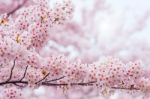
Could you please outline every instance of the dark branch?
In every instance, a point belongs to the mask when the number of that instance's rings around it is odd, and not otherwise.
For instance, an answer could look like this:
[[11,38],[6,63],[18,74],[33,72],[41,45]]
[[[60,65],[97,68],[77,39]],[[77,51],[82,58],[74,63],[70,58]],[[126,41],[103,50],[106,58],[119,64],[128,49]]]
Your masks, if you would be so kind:
[[19,87],[23,87],[25,86],[15,83],[13,83],[14,85]]
[[138,88],[134,87],[124,88],[126,87],[112,87],[110,88],[115,89],[128,90],[140,90]]
[[62,76],[62,77],[54,79],[48,81],[44,81],[48,83],[49,82],[57,81],[61,79],[65,78],[65,76]]
[[23,0],[23,2],[16,7],[16,8],[11,11],[7,13],[7,16],[9,16],[14,13],[24,5],[26,5],[24,4],[28,1],[27,0]]
[[[44,80],[49,76],[50,73],[48,73],[48,74],[44,76],[41,80],[38,81],[34,84],[38,84],[41,83],[41,85],[46,86],[69,86],[67,85],[74,86],[94,86],[94,85],[97,81],[86,82],[78,83],[49,83],[51,82],[59,80],[64,78],[66,76],[63,76],[59,78],[53,79],[48,81]],[[19,80],[12,81],[11,78],[12,80],[13,71],[15,67],[16,58],[13,62],[13,66],[12,66],[9,78],[5,81],[4,82],[0,82],[0,86],[11,84],[13,84],[20,87],[24,87],[28,85],[29,84],[28,81],[23,81],[23,80],[25,77],[27,72],[28,66],[26,66],[23,76],[20,80]],[[133,85],[131,85],[131,86],[127,88],[128,87],[122,87],[116,86],[118,87],[113,87],[113,86],[109,88],[115,89],[128,90],[140,90]]]
[[[41,82],[41,85],[46,86],[57,86],[55,87],[60,86],[69,86],[67,85],[74,86],[92,86],[97,82],[94,81],[90,81],[92,82],[80,83],[69,83],[71,84],[67,83],[53,83]],[[28,81],[7,81],[9,82],[4,82],[0,83],[0,86],[11,84],[15,84],[14,85],[22,87],[23,86],[18,85],[21,84],[28,85]],[[134,87],[130,88],[132,87],[127,88],[125,87],[121,87],[117,86],[119,87],[112,87],[110,88],[115,89],[128,90],[140,90],[138,88]]]
[[5,82],[1,82],[0,84],[1,86],[11,84],[15,84],[13,85],[18,84],[28,84],[28,82],[26,81],[7,81]]
[[25,71],[23,77],[19,80],[22,81],[25,77],[27,72],[28,66],[26,66]]
[[66,84],[68,83],[61,84],[53,83],[49,83],[43,82],[42,85],[51,86],[68,86],[69,85],[74,86],[78,85],[79,86],[91,86],[96,82],[94,81],[90,81],[92,82],[80,83],[72,83],[68,84],[70,83]]
[[12,77],[14,68],[15,67],[15,63],[16,59],[13,61],[13,65],[11,69],[10,75],[6,82],[10,81]]
[[34,84],[38,84],[44,80],[48,77],[50,73],[49,72],[46,76],[45,74],[45,77]]
[[[81,83],[69,83],[71,84],[63,83],[65,84],[61,83],[63,84],[59,83],[61,84],[57,83],[52,83],[42,82],[42,85],[49,86],[66,86],[70,85],[73,86],[77,85],[82,86],[86,86],[90,85],[88,86],[94,85],[92,84],[96,82],[94,80],[93,82]],[[13,84],[28,84],[28,82],[26,81],[7,81],[9,82],[4,82],[0,83],[1,87],[2,85]]]

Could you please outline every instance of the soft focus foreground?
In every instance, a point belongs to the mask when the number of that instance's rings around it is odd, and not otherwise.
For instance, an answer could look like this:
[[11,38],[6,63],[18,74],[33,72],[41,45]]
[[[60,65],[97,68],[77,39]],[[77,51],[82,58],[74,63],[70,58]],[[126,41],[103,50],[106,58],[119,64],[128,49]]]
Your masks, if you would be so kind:
[[0,0],[0,79],[0,99],[106,99],[149,99],[150,91],[150,71],[149,66],[150,56],[149,52],[150,46],[149,33],[150,9],[148,0],[132,0],[134,1],[126,0],[127,1],[119,0],[68,0],[25,0]]

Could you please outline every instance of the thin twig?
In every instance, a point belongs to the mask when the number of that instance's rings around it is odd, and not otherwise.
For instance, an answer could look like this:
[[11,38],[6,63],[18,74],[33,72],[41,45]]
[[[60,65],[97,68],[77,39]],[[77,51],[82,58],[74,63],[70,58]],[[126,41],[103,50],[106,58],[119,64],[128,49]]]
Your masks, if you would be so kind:
[[15,64],[16,58],[13,62],[13,65],[11,69],[10,75],[6,82],[10,81],[12,77],[13,73],[13,70],[15,66]]
[[25,71],[23,77],[19,80],[22,81],[25,77],[27,72],[28,66],[26,66]]
[[[69,86],[67,85],[74,86],[93,86],[95,82],[96,81],[90,81],[92,82],[80,83],[69,83],[71,84],[63,83],[52,83],[42,82],[41,85],[48,86]],[[17,84],[23,84],[28,85],[28,81],[10,81],[6,82],[1,82],[0,85],[1,86],[9,84],[13,84],[17,86],[19,85]],[[135,87],[130,88],[122,87],[118,87],[120,86],[116,87],[112,87],[110,88],[115,89],[128,90],[141,90]],[[22,86],[21,85],[21,87],[22,87]]]
[[61,79],[65,78],[65,76],[62,76],[62,77],[54,79],[48,81],[44,81],[48,83],[49,82],[57,81]]
[[16,8],[11,11],[7,13],[7,16],[9,16],[14,13],[24,5],[25,5],[25,3],[29,0],[23,0],[23,2],[16,7]]
[[46,74],[48,75],[44,75],[46,76],[42,79],[36,82],[35,84],[37,84],[41,82],[46,79],[49,75],[51,73]]
[[90,81],[92,82],[80,83],[69,83],[71,84],[67,83],[69,84],[65,83],[60,84],[62,83],[49,83],[43,82],[42,85],[51,86],[68,86],[69,85],[74,86],[78,85],[79,86],[91,86],[96,82],[94,81]]
[[14,85],[20,87],[25,87],[16,83],[13,83]]
[[140,90],[138,88],[132,87],[127,88],[123,87],[112,87],[110,88],[115,89],[128,90]]

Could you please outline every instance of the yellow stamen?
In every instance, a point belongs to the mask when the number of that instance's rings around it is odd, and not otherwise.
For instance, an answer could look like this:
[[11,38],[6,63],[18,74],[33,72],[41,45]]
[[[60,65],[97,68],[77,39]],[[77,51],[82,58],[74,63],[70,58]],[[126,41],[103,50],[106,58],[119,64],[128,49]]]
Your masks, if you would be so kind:
[[17,35],[16,40],[17,43],[20,43],[21,42],[21,38],[20,35]]
[[48,74],[47,70],[44,69],[41,71],[43,76],[46,76]]
[[8,24],[8,20],[6,19],[0,19],[0,25],[7,25]]
[[41,21],[42,23],[47,21],[47,16],[41,16]]

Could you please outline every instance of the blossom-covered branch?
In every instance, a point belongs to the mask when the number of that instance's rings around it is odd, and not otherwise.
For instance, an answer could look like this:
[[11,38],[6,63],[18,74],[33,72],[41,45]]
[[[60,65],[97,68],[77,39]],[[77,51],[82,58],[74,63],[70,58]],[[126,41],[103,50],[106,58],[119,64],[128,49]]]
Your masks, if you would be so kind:
[[[18,10],[25,5],[28,0],[23,0],[22,3],[17,5],[17,7],[12,10],[13,11],[7,12],[7,16],[11,16],[9,15],[13,14]],[[18,0],[18,2],[19,2],[19,1]]]
[[[45,74],[44,72],[43,75],[44,75],[42,79],[42,76],[41,79],[33,82],[36,82],[31,84],[39,85],[37,86],[41,85],[50,86],[94,86],[96,84],[98,88],[99,85],[97,84],[99,84],[97,78],[96,77],[95,81],[91,79],[92,80],[87,82],[83,82],[75,83],[77,82],[71,83],[67,82],[63,83],[57,83],[54,81],[64,80],[62,79],[66,77],[64,76],[65,77],[61,77],[56,79],[48,80],[51,78],[49,77],[48,77],[50,73]],[[29,76],[25,74],[28,72],[28,67],[30,66],[26,66],[25,70],[23,71],[25,72],[22,72],[23,75],[21,79],[19,80],[20,79],[16,80],[13,80],[12,75],[13,77],[13,71],[15,68],[15,64],[16,60],[14,60],[12,68],[11,67],[9,78],[5,81],[4,82],[2,81],[0,82],[0,86],[6,85],[8,84],[12,84],[16,85],[21,84],[25,84],[27,87],[28,83],[29,85],[30,83],[29,81],[31,80],[27,81],[26,81],[26,77]],[[124,86],[124,87],[117,86],[117,87],[110,86],[110,88],[114,89],[118,89],[133,90],[141,90],[135,87],[135,86],[131,84],[131,86],[129,83],[129,87]],[[99,81],[99,82],[103,82],[104,80],[105,79],[101,79],[101,81]],[[115,71],[118,72],[117,69],[116,71],[114,67],[114,73]],[[73,73],[72,71],[72,75],[74,72],[78,72],[78,71],[74,71]],[[93,78],[95,74],[93,72]],[[106,80],[109,80],[108,77]],[[79,72],[76,76],[79,74],[80,74]],[[91,73],[90,77],[92,75]],[[56,83],[51,83],[54,82]],[[80,68],[82,68],[81,66]],[[134,68],[133,66],[132,68]],[[137,71],[136,73],[138,73]],[[30,79],[32,79],[31,77]],[[74,79],[76,79],[75,77]],[[115,77],[114,79],[116,79]],[[23,80],[24,78],[25,80]],[[123,80],[122,82],[124,82]],[[123,86],[123,83],[122,84]]]

